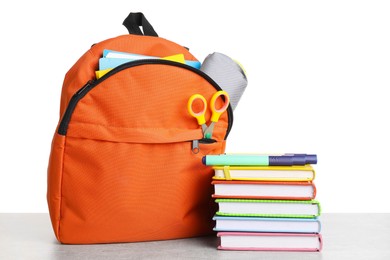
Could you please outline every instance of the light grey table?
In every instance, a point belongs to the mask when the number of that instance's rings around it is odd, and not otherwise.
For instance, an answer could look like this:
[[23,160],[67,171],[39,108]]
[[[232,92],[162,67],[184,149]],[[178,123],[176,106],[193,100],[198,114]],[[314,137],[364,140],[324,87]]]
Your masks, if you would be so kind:
[[55,239],[51,226],[48,214],[12,214],[2,213],[0,217],[0,259],[41,259],[135,259],[293,259],[329,259],[333,260],[342,259],[362,259],[366,260],[376,259],[385,260],[390,259],[390,214],[322,214],[321,219],[324,244],[323,251],[319,253],[293,252],[274,252],[226,251],[216,250],[217,238],[214,236],[153,242],[94,245],[61,245]]

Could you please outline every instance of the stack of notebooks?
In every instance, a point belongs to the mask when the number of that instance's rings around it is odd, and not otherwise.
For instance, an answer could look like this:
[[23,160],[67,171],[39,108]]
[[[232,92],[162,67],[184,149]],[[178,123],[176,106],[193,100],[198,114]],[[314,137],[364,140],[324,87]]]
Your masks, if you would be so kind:
[[212,183],[215,191],[213,195],[219,208],[214,217],[216,223],[215,230],[221,241],[218,249],[231,250],[258,250],[281,251],[320,251],[322,247],[322,239],[320,233],[321,226],[318,218],[320,214],[320,205],[318,201],[314,200],[316,195],[316,188],[313,182],[316,174],[311,164],[316,164],[317,160],[316,155],[294,154],[276,156],[254,155],[212,155],[203,157],[203,163],[214,167],[215,173]]

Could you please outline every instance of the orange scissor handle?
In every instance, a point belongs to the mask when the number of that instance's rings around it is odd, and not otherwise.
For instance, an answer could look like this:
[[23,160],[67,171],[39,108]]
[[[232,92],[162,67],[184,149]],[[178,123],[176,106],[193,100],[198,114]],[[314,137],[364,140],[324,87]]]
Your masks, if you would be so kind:
[[[229,105],[230,101],[230,100],[229,96],[227,92],[222,90],[217,92],[212,96],[212,97],[210,101],[210,108],[212,112],[211,120],[212,122],[216,122],[218,121],[220,116],[225,112]],[[219,97],[222,97],[220,96],[224,96],[224,103],[222,107],[218,109],[216,107],[216,102]]]
[[[198,94],[193,94],[189,99],[187,105],[188,112],[189,112],[191,116],[195,117],[197,120],[199,125],[203,125],[206,123],[205,116],[206,111],[207,107],[207,102],[205,98],[202,95]],[[198,99],[202,101],[203,105],[203,110],[202,110],[199,112],[194,112],[194,111],[192,106],[195,100],[199,100]]]

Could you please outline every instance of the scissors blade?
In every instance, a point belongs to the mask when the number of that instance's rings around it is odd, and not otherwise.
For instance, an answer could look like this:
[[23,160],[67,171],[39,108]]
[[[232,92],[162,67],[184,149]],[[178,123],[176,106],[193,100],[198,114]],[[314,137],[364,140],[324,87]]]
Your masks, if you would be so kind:
[[206,124],[203,124],[201,125],[204,136],[208,128]]
[[208,126],[204,132],[204,138],[209,139],[213,138],[212,137],[212,135],[214,128],[215,122],[211,122],[209,126]]

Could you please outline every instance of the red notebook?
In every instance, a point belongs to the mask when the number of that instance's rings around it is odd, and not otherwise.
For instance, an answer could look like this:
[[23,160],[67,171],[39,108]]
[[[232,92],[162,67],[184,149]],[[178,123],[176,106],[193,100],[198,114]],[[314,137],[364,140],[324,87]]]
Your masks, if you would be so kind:
[[251,181],[213,181],[214,188],[215,192],[212,196],[215,198],[224,198],[267,199],[290,200],[310,200],[315,198],[316,194],[316,188],[313,182],[279,182]]

